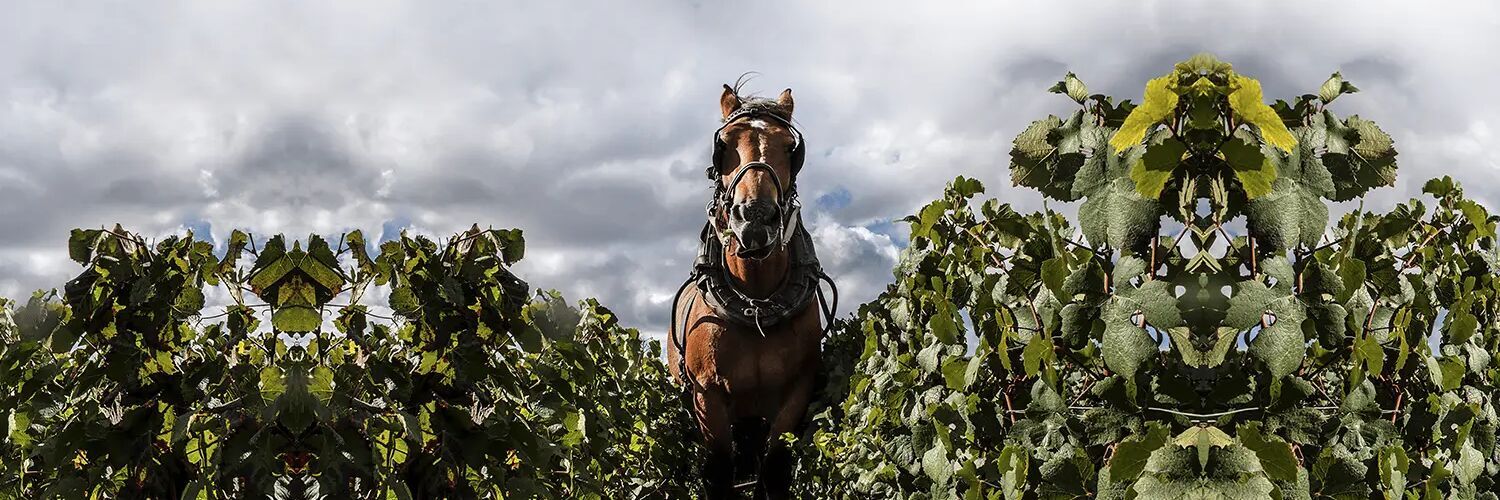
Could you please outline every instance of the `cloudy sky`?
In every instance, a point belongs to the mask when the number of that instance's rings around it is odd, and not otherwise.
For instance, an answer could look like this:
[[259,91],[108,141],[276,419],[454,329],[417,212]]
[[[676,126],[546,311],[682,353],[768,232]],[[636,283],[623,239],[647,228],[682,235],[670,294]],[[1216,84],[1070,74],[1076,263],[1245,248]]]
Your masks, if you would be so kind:
[[1269,98],[1307,94],[1337,69],[1363,90],[1336,103],[1335,111],[1374,119],[1396,138],[1402,166],[1399,186],[1375,192],[1365,206],[1381,210],[1416,193],[1427,176],[1452,174],[1490,207],[1500,206],[1500,149],[1494,148],[1500,129],[1500,8],[1493,2],[1348,2],[1061,2],[775,2],[298,2],[71,2],[0,0],[0,296],[21,297],[35,289],[58,287],[79,269],[65,257],[68,229],[118,223],[152,237],[191,230],[221,241],[232,227],[263,235],[337,234],[354,228],[389,238],[403,228],[441,236],[477,224],[524,228],[530,248],[518,272],[536,287],[560,289],[571,298],[597,296],[631,325],[663,332],[669,295],[687,272],[710,188],[703,176],[721,85],[750,70],[762,74],[748,88],[769,95],[792,87],[810,152],[799,184],[820,255],[845,292],[845,312],[883,289],[906,228],[896,220],[932,198],[959,173],[985,180],[990,194],[1030,211],[1041,207],[1040,196],[1008,186],[1009,141],[1029,121],[1070,110],[1070,101],[1044,92],[1067,71],[1075,72],[1095,91],[1138,100],[1144,81],[1197,51],[1212,51],[1263,82]]

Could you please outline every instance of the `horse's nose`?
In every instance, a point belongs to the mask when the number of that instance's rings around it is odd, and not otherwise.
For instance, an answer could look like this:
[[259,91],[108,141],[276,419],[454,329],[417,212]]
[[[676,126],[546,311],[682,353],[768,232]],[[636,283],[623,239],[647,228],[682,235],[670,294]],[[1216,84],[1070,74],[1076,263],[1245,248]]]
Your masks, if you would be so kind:
[[739,242],[738,255],[754,258],[762,252],[770,248],[778,238],[781,229],[779,209],[776,204],[762,199],[754,199],[732,205],[730,209],[730,228]]
[[779,209],[775,204],[763,199],[755,199],[733,204],[731,208],[731,216],[739,222],[748,223],[755,223],[771,225],[777,223],[779,216]]

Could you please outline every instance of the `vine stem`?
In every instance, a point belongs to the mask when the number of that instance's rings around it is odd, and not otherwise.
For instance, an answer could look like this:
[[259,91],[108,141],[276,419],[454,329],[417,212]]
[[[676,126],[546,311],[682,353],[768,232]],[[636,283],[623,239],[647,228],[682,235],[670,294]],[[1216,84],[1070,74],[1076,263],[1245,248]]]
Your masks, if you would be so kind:
[[1409,268],[1413,263],[1419,254],[1419,250],[1431,242],[1436,236],[1442,232],[1441,227],[1436,227],[1432,232],[1428,234],[1426,238],[1413,249],[1410,255],[1403,262],[1402,270]]
[[1007,411],[1007,414],[1012,425],[1016,424],[1016,420],[1015,415],[1016,411],[1013,406],[1012,400],[1010,394],[1014,386],[1011,380],[1008,377],[1005,387],[1002,392]]
[[1097,249],[1074,240],[1070,238],[1063,238],[1063,242],[1089,251],[1094,254],[1095,258],[1098,258],[1102,260],[1107,260],[1107,256],[1103,250]]
[[1257,273],[1258,258],[1256,248],[1256,240],[1253,236],[1249,237],[1250,255],[1250,268],[1252,276]]
[[1146,274],[1146,280],[1150,281],[1154,279],[1155,270],[1157,265],[1157,249],[1160,244],[1160,235],[1155,235],[1152,242],[1150,254],[1150,266],[1151,266]]
[[1391,416],[1391,421],[1394,425],[1399,417],[1403,401],[1404,391],[1402,385],[1398,380],[1394,384],[1396,391],[1396,396],[1394,410]]

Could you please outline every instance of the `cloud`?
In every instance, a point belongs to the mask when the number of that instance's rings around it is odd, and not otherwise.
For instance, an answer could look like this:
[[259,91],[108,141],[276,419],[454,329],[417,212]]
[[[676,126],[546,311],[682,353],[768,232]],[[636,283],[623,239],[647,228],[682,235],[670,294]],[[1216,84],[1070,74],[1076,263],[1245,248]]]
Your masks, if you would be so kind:
[[665,300],[688,271],[710,186],[700,177],[716,122],[719,85],[753,69],[763,74],[750,87],[769,94],[791,86],[810,152],[799,184],[821,256],[840,281],[846,313],[881,290],[906,231],[898,219],[938,195],[946,182],[959,173],[985,181],[989,194],[1029,211],[1041,208],[1039,195],[1010,186],[1007,168],[1010,139],[1031,120],[1070,111],[1071,103],[1043,91],[1067,71],[1077,72],[1095,91],[1138,100],[1142,82],[1197,51],[1213,51],[1264,82],[1269,98],[1307,93],[1337,69],[1363,90],[1334,104],[1335,111],[1375,119],[1396,138],[1402,165],[1400,185],[1373,193],[1366,207],[1379,210],[1415,194],[1426,177],[1451,174],[1492,207],[1500,191],[1484,182],[1500,164],[1493,150],[1500,104],[1486,94],[1500,82],[1500,61],[1474,56],[1475,48],[1500,46],[1500,7],[1486,2],[1448,3],[1440,10],[1413,3],[1209,3],[1164,1],[1127,5],[1086,2],[1012,2],[965,6],[949,2],[759,3],[754,8],[709,2],[506,2],[457,5],[385,1],[312,3],[285,0],[268,2],[163,2],[77,7],[43,2],[9,6],[0,31],[0,295],[19,297],[32,289],[58,286],[77,270],[64,257],[67,230],[118,222],[151,236],[186,230],[328,233],[363,227],[369,235],[409,227],[445,235],[474,224],[524,228],[530,254],[517,270],[537,287],[562,289],[570,298],[595,296],[645,331],[665,331]]
[[891,235],[877,233],[868,228],[859,226],[844,226],[829,218],[810,223],[810,231],[824,271],[834,278],[839,288],[840,310],[851,310],[859,304],[874,299],[893,280],[892,270],[898,258],[899,250],[893,241]]

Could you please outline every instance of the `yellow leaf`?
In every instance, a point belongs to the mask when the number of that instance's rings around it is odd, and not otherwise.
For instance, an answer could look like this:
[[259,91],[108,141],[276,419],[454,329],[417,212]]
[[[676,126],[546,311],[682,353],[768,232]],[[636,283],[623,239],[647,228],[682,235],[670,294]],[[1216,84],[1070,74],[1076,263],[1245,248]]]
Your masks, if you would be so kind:
[[1150,128],[1172,115],[1180,97],[1174,92],[1177,77],[1173,74],[1150,80],[1147,84],[1142,104],[1131,111],[1120,128],[1110,140],[1110,144],[1116,153],[1137,145],[1142,141]]
[[1296,146],[1297,142],[1275,111],[1264,103],[1260,83],[1255,79],[1233,74],[1230,85],[1234,89],[1229,96],[1230,107],[1242,121],[1257,126],[1266,143],[1284,151],[1290,151]]

